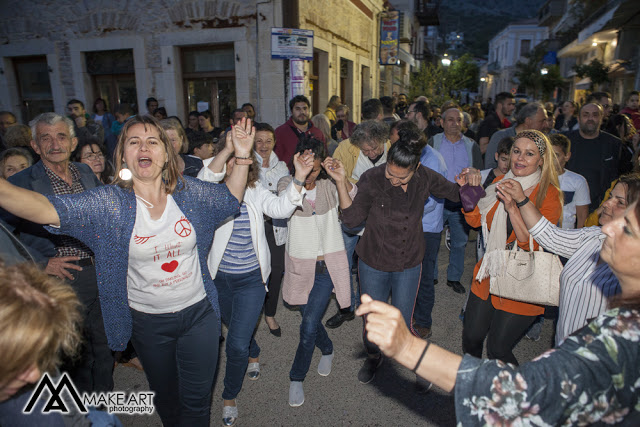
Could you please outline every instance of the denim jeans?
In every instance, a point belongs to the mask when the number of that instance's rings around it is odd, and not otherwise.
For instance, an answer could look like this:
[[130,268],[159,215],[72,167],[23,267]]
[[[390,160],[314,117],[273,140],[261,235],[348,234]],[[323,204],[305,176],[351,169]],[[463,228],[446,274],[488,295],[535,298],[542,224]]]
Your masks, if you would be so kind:
[[469,235],[469,227],[460,209],[450,210],[445,207],[443,211],[443,219],[445,224],[448,223],[451,237],[451,246],[449,260],[449,265],[447,271],[447,280],[452,281],[460,281],[464,270],[464,264],[465,250]]
[[133,327],[131,339],[141,362],[151,390],[155,392],[154,403],[160,417],[165,426],[209,426],[210,416],[211,396],[218,356],[219,341],[217,317],[207,297],[199,302],[178,312],[162,314],[148,314],[131,309]]
[[300,326],[300,340],[290,373],[290,381],[304,381],[309,368],[315,347],[318,347],[323,355],[328,355],[333,353],[333,344],[321,322],[334,287],[330,276],[326,269],[321,273],[316,271],[314,283],[313,287],[308,297],[307,304],[298,306],[302,315],[302,322]]
[[255,340],[254,333],[259,318],[266,292],[262,279],[260,267],[248,273],[240,274],[230,274],[218,271],[214,281],[218,294],[222,321],[228,328],[226,340],[226,369],[224,381],[224,390],[222,394],[223,399],[230,400],[235,399],[242,387],[244,377],[248,363],[248,357],[257,358],[260,353],[260,349]]
[[430,328],[432,324],[432,319],[431,314],[435,302],[434,279],[434,272],[436,267],[441,238],[441,233],[424,232],[423,234],[426,246],[425,254],[422,263],[422,269],[419,289],[418,291],[414,313],[415,325],[423,327]]
[[[409,329],[414,333],[411,325],[411,321],[417,293],[420,282],[422,264],[409,268],[399,272],[385,272],[374,268],[368,265],[360,259],[358,268],[362,293],[370,295],[372,299],[380,301],[387,302],[391,293],[392,296],[392,305],[399,309]],[[366,331],[364,331],[363,336],[365,346],[369,354],[379,354],[380,350],[376,345],[368,341]]]
[[351,234],[343,231],[343,235],[347,256],[349,267],[349,274],[351,290],[351,305],[350,307],[351,311],[354,311],[360,303],[360,296],[359,287],[358,283],[351,283],[351,277],[352,279],[351,271],[353,264],[353,257],[355,250],[355,248],[359,240],[360,236],[356,234]]

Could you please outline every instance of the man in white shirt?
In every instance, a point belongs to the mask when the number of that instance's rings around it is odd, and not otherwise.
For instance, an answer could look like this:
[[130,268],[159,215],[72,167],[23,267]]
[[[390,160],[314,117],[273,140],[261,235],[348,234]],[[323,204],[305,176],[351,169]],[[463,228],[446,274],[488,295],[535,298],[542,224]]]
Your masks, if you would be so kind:
[[564,168],[571,156],[571,142],[567,137],[561,134],[554,134],[549,137],[558,161],[557,167],[561,189],[564,195],[563,215],[562,228],[566,229],[581,228],[584,226],[589,210],[589,206],[591,202],[588,184],[586,180],[583,176]]

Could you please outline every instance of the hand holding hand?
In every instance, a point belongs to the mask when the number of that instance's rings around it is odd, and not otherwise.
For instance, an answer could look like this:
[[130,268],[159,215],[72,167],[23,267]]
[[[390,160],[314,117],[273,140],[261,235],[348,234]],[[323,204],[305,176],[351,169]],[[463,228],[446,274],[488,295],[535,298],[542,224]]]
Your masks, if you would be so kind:
[[517,209],[516,202],[513,198],[510,193],[506,191],[506,185],[499,185],[504,183],[501,182],[500,184],[496,186],[496,195],[498,199],[504,203],[504,207],[506,211],[511,211],[509,210]]
[[328,156],[322,164],[323,167],[327,173],[334,181],[339,182],[345,181],[346,173],[344,167],[340,160],[329,157]]
[[240,122],[232,128],[232,130],[228,133],[232,134],[232,142],[236,157],[250,157],[253,148],[255,135],[255,129],[252,125],[251,119],[247,118],[242,118]]
[[293,163],[295,167],[295,178],[300,181],[304,181],[313,169],[315,156],[311,154],[296,153],[293,158]]
[[512,179],[504,179],[497,184],[497,188],[501,193],[506,194],[517,203],[523,201],[526,197],[520,183]]
[[412,336],[406,325],[403,317],[400,311],[396,308],[383,302],[374,300],[367,294],[361,295],[361,304],[356,311],[357,316],[365,316],[365,327],[368,339],[379,347],[385,355],[392,358],[406,351],[411,342]]

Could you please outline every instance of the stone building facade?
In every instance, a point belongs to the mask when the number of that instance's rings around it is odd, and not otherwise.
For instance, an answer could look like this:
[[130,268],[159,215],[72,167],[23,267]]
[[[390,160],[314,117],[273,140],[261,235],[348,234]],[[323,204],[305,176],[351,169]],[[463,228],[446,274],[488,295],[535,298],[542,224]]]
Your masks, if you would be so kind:
[[114,0],[107,2],[92,0],[56,0],[44,2],[35,0],[7,0],[2,2],[3,11],[0,17],[0,110],[13,111],[23,123],[43,111],[66,112],[66,102],[73,98],[83,100],[89,112],[96,97],[106,98],[111,107],[120,102],[134,104],[142,113],[146,112],[145,100],[153,95],[170,115],[185,119],[189,111],[206,108],[213,112],[217,125],[226,127],[230,111],[247,101],[255,105],[258,120],[278,125],[288,118],[288,60],[271,60],[271,27],[284,27],[314,30],[314,60],[305,62],[305,91],[314,101],[315,112],[323,112],[330,95],[339,94],[352,109],[352,117],[359,118],[361,101],[378,95],[378,18],[383,4],[382,0],[320,0],[312,2],[287,0],[240,1],[222,0]]

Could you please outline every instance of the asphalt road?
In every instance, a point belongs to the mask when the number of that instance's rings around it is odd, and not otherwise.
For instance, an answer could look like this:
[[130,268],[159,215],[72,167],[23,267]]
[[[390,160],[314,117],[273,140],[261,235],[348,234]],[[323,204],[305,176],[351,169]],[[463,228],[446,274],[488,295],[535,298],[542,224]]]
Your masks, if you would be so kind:
[[[415,393],[415,375],[403,367],[387,359],[379,369],[375,380],[367,385],[360,384],[356,378],[365,356],[361,335],[363,322],[358,318],[344,324],[338,329],[328,330],[334,346],[333,370],[327,378],[317,374],[317,366],[320,356],[319,350],[315,352],[309,372],[304,382],[305,402],[301,407],[293,408],[288,405],[289,371],[298,345],[300,318],[299,312],[285,307],[281,302],[276,317],[282,328],[282,336],[278,338],[270,334],[262,316],[257,328],[256,339],[261,349],[261,377],[256,382],[246,379],[237,400],[239,411],[237,426],[391,426],[401,425],[455,426],[454,396],[434,387],[427,395]],[[448,250],[442,245],[439,256],[439,272],[440,284],[436,285],[436,302],[433,313],[433,342],[453,352],[461,354],[461,341],[462,323],[458,316],[467,295],[455,294],[446,284],[446,268],[448,264]],[[535,343],[524,338],[515,349],[515,354],[521,364],[552,346],[552,321],[546,320],[541,339]],[[115,390],[122,391],[149,390],[144,374],[130,367],[118,366],[114,372]],[[221,425],[223,375],[218,375],[213,395],[211,426]],[[119,416],[125,426],[161,426],[158,414],[149,415]],[[462,282],[468,290],[475,261],[475,241],[470,241],[467,247],[464,273]],[[332,299],[325,315],[325,320],[336,312],[336,303]],[[223,343],[220,350],[219,371],[224,372],[225,356]],[[471,239],[476,239],[472,231]]]

